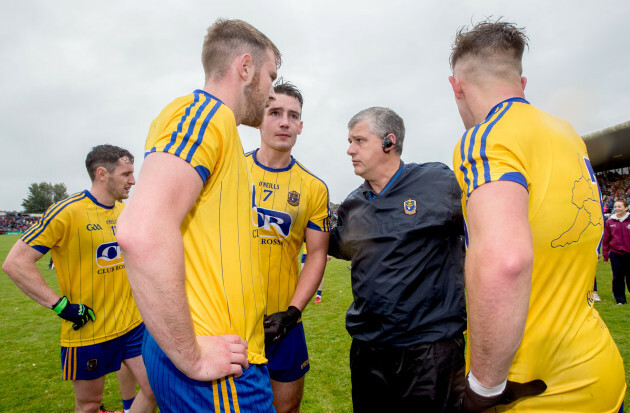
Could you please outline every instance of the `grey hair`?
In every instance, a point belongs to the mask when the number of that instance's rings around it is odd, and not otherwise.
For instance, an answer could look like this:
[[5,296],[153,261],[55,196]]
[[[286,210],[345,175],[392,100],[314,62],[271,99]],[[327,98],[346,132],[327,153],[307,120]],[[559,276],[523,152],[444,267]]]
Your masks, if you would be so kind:
[[378,136],[382,139],[388,134],[392,134],[397,138],[394,147],[395,152],[401,155],[402,153],[405,130],[403,119],[391,109],[382,107],[370,107],[359,112],[351,118],[348,124],[348,129],[352,129],[357,124],[365,120],[368,121],[370,131]]

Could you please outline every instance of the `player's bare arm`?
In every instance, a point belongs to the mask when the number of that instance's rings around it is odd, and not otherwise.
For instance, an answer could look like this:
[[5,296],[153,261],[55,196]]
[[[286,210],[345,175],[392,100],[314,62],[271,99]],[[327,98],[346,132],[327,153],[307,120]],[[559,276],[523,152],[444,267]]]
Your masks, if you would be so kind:
[[330,233],[307,228],[305,232],[305,239],[308,252],[305,262],[300,274],[294,295],[291,300],[290,305],[295,306],[302,312],[315,293],[322,279],[326,264],[328,247],[330,237]]
[[29,246],[20,239],[14,245],[7,256],[2,268],[22,291],[32,299],[43,306],[50,309],[61,297],[47,285],[44,278],[38,269],[36,263],[44,254]]
[[528,219],[528,192],[522,185],[512,182],[491,182],[481,186],[472,193],[468,202],[468,217],[469,247],[466,258],[466,289],[468,304],[469,333],[471,337],[471,370],[476,378],[486,387],[494,387],[506,380],[511,363],[522,339],[529,306],[533,260],[532,237]]
[[123,250],[129,279],[137,305],[151,334],[173,363],[189,377],[198,380],[208,381],[231,375],[241,376],[243,368],[247,368],[247,346],[244,340],[235,335],[195,337],[185,289],[184,249],[180,228],[182,221],[195,202],[202,188],[202,182],[196,171],[184,160],[167,153],[153,153],[145,159],[134,195],[119,218],[118,225],[118,242]]

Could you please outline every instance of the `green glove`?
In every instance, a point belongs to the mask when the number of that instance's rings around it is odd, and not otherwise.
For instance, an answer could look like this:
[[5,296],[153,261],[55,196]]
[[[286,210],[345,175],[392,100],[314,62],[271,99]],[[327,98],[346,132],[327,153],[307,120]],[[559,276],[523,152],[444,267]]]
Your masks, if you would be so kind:
[[58,316],[68,321],[73,322],[73,329],[77,330],[85,325],[90,320],[95,321],[95,314],[91,308],[82,304],[70,304],[66,296],[62,296],[51,308],[56,312]]

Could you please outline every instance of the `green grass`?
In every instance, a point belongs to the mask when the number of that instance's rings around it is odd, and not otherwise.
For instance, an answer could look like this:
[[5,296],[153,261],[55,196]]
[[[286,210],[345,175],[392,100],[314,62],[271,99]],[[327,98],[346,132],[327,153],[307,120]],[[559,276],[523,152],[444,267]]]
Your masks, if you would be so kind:
[[[3,351],[0,367],[0,412],[10,411],[29,412],[71,412],[74,406],[72,384],[61,380],[59,352],[59,321],[52,311],[39,306],[22,293],[4,273],[0,271],[0,347]],[[309,351],[311,368],[305,379],[305,391],[301,410],[306,413],[335,412],[352,412],[350,377],[348,354],[351,340],[345,329],[345,313],[352,300],[348,262],[332,259],[326,269],[322,304],[309,304],[303,316]],[[599,293],[603,301],[595,305],[607,324],[623,357],[627,383],[630,377],[630,306],[616,306],[611,291],[611,273],[609,264],[600,262],[597,274]],[[104,400],[105,407],[121,409],[121,403],[115,375],[111,374],[106,377]],[[57,289],[56,273],[46,268],[50,257],[46,256],[37,263],[50,286]],[[0,262],[4,262],[7,252],[19,236],[3,234],[0,238]],[[625,412],[630,412],[630,394],[626,394]]]

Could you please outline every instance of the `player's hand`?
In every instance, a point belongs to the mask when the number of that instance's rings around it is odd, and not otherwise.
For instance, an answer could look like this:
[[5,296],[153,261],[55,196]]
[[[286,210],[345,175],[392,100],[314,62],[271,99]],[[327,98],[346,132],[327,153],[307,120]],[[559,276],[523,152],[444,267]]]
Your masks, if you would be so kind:
[[282,340],[286,335],[297,323],[301,316],[301,312],[296,306],[289,306],[287,310],[282,312],[278,312],[265,317],[263,325],[264,325],[265,337],[266,344],[268,344]]
[[507,381],[504,391],[500,394],[495,396],[487,397],[480,395],[471,389],[469,383],[468,378],[465,379],[465,389],[460,402],[460,412],[473,413],[480,413],[498,405],[511,403],[522,398],[534,396],[541,394],[546,390],[547,386],[545,382],[541,380],[534,380],[526,383],[522,383]]
[[83,304],[71,304],[65,295],[52,306],[52,308],[58,315],[60,317],[68,321],[73,322],[73,329],[77,330],[85,325],[89,321],[95,321],[95,314],[91,308]]
[[217,336],[197,336],[196,339],[199,352],[199,357],[195,363],[187,369],[180,368],[187,376],[193,379],[201,381],[208,381],[217,380],[232,375],[237,378],[243,374],[243,368],[248,369],[249,365],[247,357],[247,343],[237,335],[221,335]]

